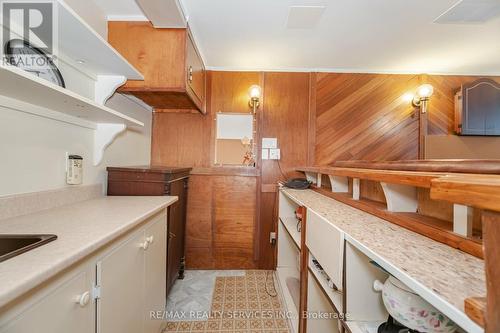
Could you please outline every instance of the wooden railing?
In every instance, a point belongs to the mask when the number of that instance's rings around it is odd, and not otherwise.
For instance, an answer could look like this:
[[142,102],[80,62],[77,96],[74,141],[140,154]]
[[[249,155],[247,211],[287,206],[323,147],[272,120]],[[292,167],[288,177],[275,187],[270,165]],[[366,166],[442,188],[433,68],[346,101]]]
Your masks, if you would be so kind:
[[[423,161],[370,162],[366,161],[356,161],[338,162],[332,167],[305,167],[296,169],[305,173],[307,178],[314,183],[313,189],[323,194],[416,232],[486,260],[487,297],[476,297],[465,300],[465,310],[469,317],[485,328],[486,333],[500,333],[500,175],[500,160],[428,160]],[[430,199],[451,202],[454,206],[453,222],[446,221],[418,214],[417,188],[430,189]],[[363,198],[360,189],[360,180],[380,182],[387,204]],[[471,234],[471,208],[481,209],[482,229],[482,242]],[[323,184],[326,180],[330,181],[330,186]]]

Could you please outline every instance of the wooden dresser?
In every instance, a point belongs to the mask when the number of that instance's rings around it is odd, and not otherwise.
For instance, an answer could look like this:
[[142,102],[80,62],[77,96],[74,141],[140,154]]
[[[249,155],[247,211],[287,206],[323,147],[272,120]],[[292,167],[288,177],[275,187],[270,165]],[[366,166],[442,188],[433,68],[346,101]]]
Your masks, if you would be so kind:
[[168,208],[167,233],[168,233],[167,250],[167,284],[166,288],[167,294],[177,278],[181,279],[184,277],[185,257],[185,234],[187,199],[188,181],[191,168],[158,167],[142,166],[136,167],[108,167],[108,188],[107,193],[111,196],[121,195],[126,196],[160,196],[165,195],[178,196],[179,200],[174,204]]

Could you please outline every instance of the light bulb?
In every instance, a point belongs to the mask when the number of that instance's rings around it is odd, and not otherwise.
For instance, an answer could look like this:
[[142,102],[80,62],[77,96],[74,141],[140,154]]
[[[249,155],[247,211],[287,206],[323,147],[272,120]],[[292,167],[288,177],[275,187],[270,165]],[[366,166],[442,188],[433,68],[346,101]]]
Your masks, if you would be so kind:
[[418,97],[419,97],[422,99],[427,99],[431,97],[434,91],[434,89],[432,85],[428,84],[423,84],[418,88],[417,93]]
[[249,90],[249,95],[251,99],[260,99],[262,91],[260,86],[256,85],[252,85]]
[[412,102],[415,96],[413,93],[406,93],[401,97],[404,102]]

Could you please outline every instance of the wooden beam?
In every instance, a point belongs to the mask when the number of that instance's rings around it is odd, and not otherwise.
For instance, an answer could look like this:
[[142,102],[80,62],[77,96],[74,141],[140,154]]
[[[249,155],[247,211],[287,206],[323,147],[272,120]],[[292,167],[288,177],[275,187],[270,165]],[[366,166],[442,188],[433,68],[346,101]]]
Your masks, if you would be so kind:
[[486,297],[474,297],[465,299],[464,309],[466,314],[475,322],[484,328],[485,326],[486,301]]
[[483,237],[485,252],[485,260],[487,291],[487,297],[485,321],[485,333],[496,333],[500,332],[500,254],[500,248],[499,244],[500,236],[500,213],[486,211],[483,215]]
[[387,170],[380,170],[357,168],[324,167],[302,167],[295,170],[307,173],[319,173],[323,174],[347,177],[369,180],[390,183],[408,185],[425,188],[430,188],[432,180],[441,177],[448,175],[448,173],[430,172],[405,171]]
[[431,180],[431,191],[430,193],[431,199],[442,200],[488,210],[496,211],[500,211],[500,176],[494,175],[452,175]]

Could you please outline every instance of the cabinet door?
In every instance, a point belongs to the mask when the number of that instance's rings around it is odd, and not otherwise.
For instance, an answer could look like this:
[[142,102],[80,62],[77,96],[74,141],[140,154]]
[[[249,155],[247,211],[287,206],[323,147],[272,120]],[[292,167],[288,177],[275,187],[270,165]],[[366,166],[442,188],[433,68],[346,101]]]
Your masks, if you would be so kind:
[[344,245],[344,235],[342,231],[320,216],[310,210],[307,210],[306,244],[310,252],[316,259],[330,278],[338,290],[342,290],[343,267]]
[[[94,333],[94,307],[90,296],[91,290],[93,273],[92,269],[89,267],[80,271],[75,274],[71,274],[57,285],[45,295],[41,296],[40,300],[4,325],[0,324],[0,332],[7,333],[43,332],[58,333]],[[82,304],[78,303],[82,299]]]
[[97,282],[101,289],[101,296],[98,302],[97,310],[98,314],[98,333],[141,333],[144,329],[144,289],[145,264],[144,260],[145,244],[144,230],[137,232],[122,244],[104,256],[97,264]]
[[[187,57],[186,61],[187,69],[187,90],[196,103],[200,106],[204,105],[205,95],[205,68],[202,60],[197,50],[190,34],[188,34],[187,43]],[[203,111],[204,113],[204,109],[202,106]]]
[[169,207],[169,228],[168,232],[169,236],[168,243],[168,264],[167,291],[172,287],[178,277],[181,266],[181,262],[184,256],[185,250],[185,232],[186,214],[187,192],[186,183],[187,179],[176,181],[170,184],[170,195],[179,197],[178,201]]
[[150,314],[151,311],[164,311],[166,307],[166,266],[167,226],[166,216],[162,215],[159,219],[146,229],[145,233],[146,239],[150,243],[148,248],[145,252],[145,306],[144,310],[145,320],[145,333],[158,333],[161,327],[162,321],[160,320],[151,319]]

